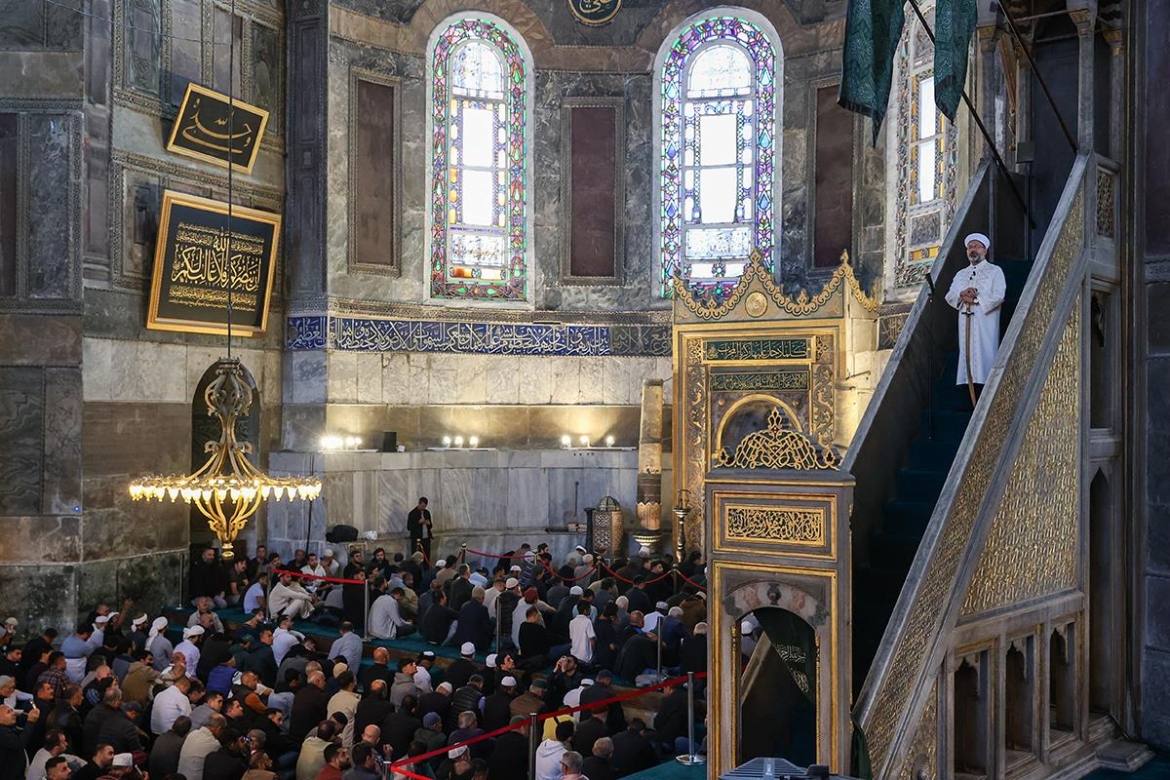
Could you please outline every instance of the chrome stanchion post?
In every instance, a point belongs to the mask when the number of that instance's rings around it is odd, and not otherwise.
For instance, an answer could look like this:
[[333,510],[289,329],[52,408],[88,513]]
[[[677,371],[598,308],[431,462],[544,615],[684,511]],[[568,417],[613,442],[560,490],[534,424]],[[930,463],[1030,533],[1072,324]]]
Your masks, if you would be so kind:
[[676,761],[685,765],[697,765],[705,763],[705,758],[697,753],[695,726],[694,671],[687,672],[688,700],[688,714],[687,723],[688,729],[689,753],[676,756]]
[[665,616],[661,616],[655,625],[655,629],[657,652],[657,667],[656,671],[657,677],[657,682],[661,682],[664,680],[662,663],[662,629]]
[[529,780],[536,780],[536,752],[538,744],[537,735],[538,723],[538,714],[534,712],[529,714],[529,749],[528,774]]

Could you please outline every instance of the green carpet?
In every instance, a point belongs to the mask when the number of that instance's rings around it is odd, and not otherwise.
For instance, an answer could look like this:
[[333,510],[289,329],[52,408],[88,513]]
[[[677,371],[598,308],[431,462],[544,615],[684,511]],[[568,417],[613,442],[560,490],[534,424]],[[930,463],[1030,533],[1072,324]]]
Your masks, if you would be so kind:
[[705,780],[707,773],[707,765],[686,766],[672,759],[652,768],[626,776],[626,780]]

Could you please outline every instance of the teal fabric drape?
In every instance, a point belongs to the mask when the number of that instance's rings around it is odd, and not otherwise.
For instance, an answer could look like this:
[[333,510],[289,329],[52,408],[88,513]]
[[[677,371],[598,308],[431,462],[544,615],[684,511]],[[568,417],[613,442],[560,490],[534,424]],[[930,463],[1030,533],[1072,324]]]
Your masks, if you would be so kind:
[[905,21],[903,0],[850,0],[848,7],[841,80],[838,102],[845,109],[870,117],[873,121],[873,140],[875,145],[888,105],[894,67],[893,62]]
[[937,0],[935,8],[935,50],[934,61],[935,101],[938,108],[949,120],[954,121],[966,80],[970,43],[977,21],[976,0]]

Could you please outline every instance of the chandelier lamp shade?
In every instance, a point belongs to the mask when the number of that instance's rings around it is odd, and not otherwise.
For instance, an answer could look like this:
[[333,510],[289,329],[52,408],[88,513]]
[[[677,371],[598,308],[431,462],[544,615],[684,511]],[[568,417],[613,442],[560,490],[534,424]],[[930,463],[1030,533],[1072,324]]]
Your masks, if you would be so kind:
[[198,470],[187,476],[145,476],[130,483],[129,494],[133,500],[182,500],[195,506],[207,519],[210,527],[222,543],[222,558],[229,560],[234,557],[233,543],[250,518],[266,500],[315,500],[321,492],[321,481],[315,478],[270,476],[253,465],[247,457],[253,453],[252,443],[237,439],[236,427],[239,420],[248,416],[253,397],[251,388],[243,378],[243,370],[239,359],[223,358],[214,365],[214,379],[209,382],[204,395],[209,415],[217,419],[221,427],[219,438],[209,440],[203,447],[209,458]]

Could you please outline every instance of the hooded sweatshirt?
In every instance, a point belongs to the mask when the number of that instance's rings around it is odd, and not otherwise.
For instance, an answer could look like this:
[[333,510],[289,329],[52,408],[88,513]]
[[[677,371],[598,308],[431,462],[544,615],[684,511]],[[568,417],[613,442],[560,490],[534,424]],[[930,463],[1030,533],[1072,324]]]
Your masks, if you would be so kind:
[[561,758],[567,750],[565,744],[554,739],[546,739],[541,742],[536,751],[535,774],[536,780],[561,780],[562,774],[560,770]]

